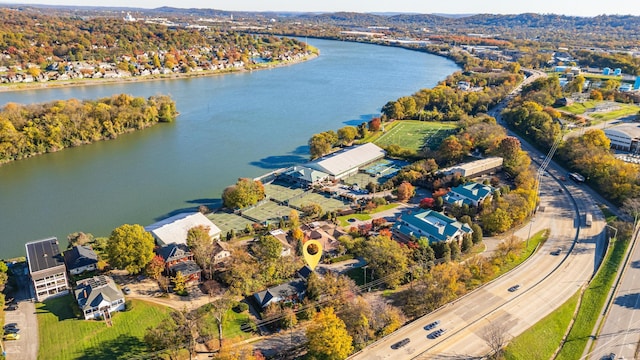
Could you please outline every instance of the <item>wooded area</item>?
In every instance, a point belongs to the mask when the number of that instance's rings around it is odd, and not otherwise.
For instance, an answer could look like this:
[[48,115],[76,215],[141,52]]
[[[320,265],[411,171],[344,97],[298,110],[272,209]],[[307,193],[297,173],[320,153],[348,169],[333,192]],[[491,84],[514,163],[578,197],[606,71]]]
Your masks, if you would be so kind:
[[167,96],[153,96],[146,99],[125,94],[114,95],[114,96],[93,101],[82,101],[75,99],[55,101],[43,104],[23,105],[9,102],[0,112],[0,164],[15,160],[27,158],[39,154],[58,151],[62,149],[91,143],[100,140],[113,139],[121,134],[153,125],[159,122],[172,122],[177,114],[174,101]]

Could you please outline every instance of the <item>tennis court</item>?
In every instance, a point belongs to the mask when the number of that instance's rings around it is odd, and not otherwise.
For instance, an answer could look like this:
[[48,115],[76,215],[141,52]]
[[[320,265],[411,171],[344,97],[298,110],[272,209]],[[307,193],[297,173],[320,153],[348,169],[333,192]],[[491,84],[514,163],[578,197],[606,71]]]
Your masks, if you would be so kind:
[[282,202],[292,198],[301,194],[305,192],[305,190],[299,186],[286,184],[281,182],[274,182],[264,186],[265,190],[266,196],[278,201]]
[[315,203],[321,206],[324,212],[330,211],[334,211],[343,209],[347,207],[349,203],[344,202],[338,199],[333,198],[317,193],[308,193],[301,197],[294,199],[290,201],[290,205],[300,207],[304,206],[310,203]]
[[253,222],[240,216],[231,213],[221,212],[217,212],[207,215],[207,216],[213,223],[221,229],[222,236],[224,237],[229,230],[233,229],[237,231],[241,231],[245,229],[247,225],[253,224]]
[[275,218],[279,218],[284,217],[289,215],[292,209],[286,206],[282,206],[272,201],[268,201],[263,204],[249,210],[244,211],[243,214],[261,221],[261,222],[265,222],[268,220],[274,220]]

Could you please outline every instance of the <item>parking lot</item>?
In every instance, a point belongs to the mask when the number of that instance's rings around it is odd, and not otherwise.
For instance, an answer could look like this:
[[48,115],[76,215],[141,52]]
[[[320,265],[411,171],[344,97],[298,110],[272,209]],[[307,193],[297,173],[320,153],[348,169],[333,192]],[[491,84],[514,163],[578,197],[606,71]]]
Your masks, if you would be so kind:
[[[5,310],[5,324],[14,324],[19,330],[20,339],[16,340],[4,341],[4,344],[7,360],[30,360],[37,359],[39,342],[38,339],[38,326],[35,309],[35,303],[31,301],[31,292],[29,288],[20,288],[16,293],[11,295],[15,298],[15,302],[17,305],[17,310]],[[18,284],[29,284],[28,278],[22,274],[18,279]]]

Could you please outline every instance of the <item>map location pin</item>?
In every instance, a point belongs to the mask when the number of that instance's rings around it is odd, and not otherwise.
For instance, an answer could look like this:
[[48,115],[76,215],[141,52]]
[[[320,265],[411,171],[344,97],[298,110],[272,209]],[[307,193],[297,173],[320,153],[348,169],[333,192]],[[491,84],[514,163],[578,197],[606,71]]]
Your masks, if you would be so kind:
[[318,264],[322,255],[322,244],[317,240],[308,240],[303,246],[303,256],[305,261],[309,267],[310,267],[313,271]]

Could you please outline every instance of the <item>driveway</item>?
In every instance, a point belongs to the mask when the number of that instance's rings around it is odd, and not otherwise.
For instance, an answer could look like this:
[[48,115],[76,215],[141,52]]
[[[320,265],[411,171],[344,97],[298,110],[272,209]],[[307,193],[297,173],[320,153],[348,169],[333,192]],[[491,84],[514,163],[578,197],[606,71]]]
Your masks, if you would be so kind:
[[[5,311],[5,324],[15,323],[20,330],[20,339],[13,341],[5,341],[4,344],[7,360],[30,360],[37,359],[39,343],[38,334],[38,324],[35,309],[35,304],[32,300],[32,296],[30,284],[27,276],[21,271],[21,275],[17,277],[17,282],[20,286],[18,290],[14,295],[16,301],[18,305],[18,309],[13,311]],[[21,270],[25,267],[20,267]]]

